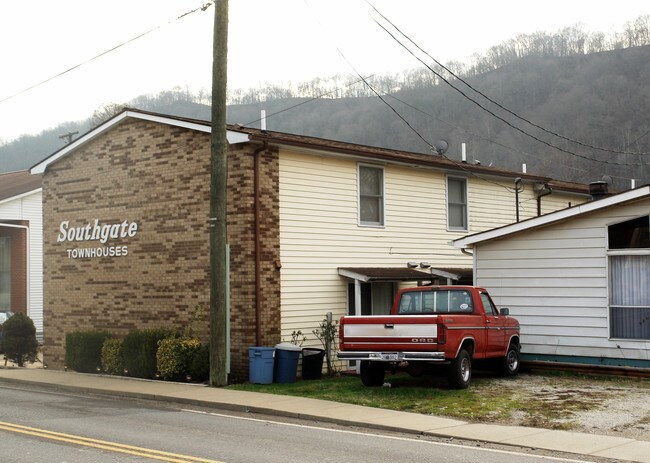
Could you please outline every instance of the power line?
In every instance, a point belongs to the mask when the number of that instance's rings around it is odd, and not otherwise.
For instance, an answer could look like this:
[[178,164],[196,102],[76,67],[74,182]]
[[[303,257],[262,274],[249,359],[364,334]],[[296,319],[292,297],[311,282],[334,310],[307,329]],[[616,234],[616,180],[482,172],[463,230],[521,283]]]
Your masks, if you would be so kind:
[[45,84],[77,69],[114,51],[147,35],[163,27],[198,11],[206,11],[214,2],[210,0],[201,6],[178,16],[164,24],[155,27],[109,49],[99,54],[46,79],[6,97],[0,100],[0,103],[3,103]]
[[429,147],[431,151],[439,155],[470,175],[486,182],[503,188],[508,192],[512,192],[513,189],[494,181],[485,178],[468,169],[461,163],[449,158],[440,150],[422,136],[405,117],[404,117],[389,103],[380,95],[377,91],[356,69],[337,46],[337,50],[341,56],[368,88],[386,105],[406,124],[409,129]]
[[[584,147],[617,154],[638,155],[648,155],[649,153],[641,153],[617,150],[600,147],[579,141],[562,135],[537,124],[521,116],[488,96],[474,87],[437,60],[424,50],[389,19],[385,16],[367,0],[365,1],[386,21],[396,30],[419,50],[439,66],[446,71],[452,76],[472,90],[487,100],[503,110],[524,122],[549,134]],[[387,32],[387,30],[376,21],[374,21]]]
[[435,75],[448,85],[459,93],[465,98],[486,112],[504,123],[508,126],[526,136],[552,148],[557,150],[589,161],[613,165],[626,166],[645,166],[650,165],[650,163],[623,163],[596,159],[570,151],[554,144],[546,141],[534,135],[527,132],[521,128],[513,124],[484,106],[472,98],[460,89],[456,87],[443,76],[420,58],[407,47],[392,33],[384,26],[375,20],[375,23],[380,27],[401,46],[414,57],[419,61]]
[[[526,152],[516,148],[511,147],[477,133],[454,124],[437,116],[435,116],[401,99],[392,94],[386,94],[390,97],[410,108],[421,113],[426,116],[441,122],[451,127],[466,133],[472,136],[483,140],[487,142],[504,148],[509,150],[532,158],[539,159],[539,156],[531,153]],[[587,173],[586,169],[569,166],[565,164],[560,164],[567,168]],[[617,177],[623,179],[627,179],[627,177]]]

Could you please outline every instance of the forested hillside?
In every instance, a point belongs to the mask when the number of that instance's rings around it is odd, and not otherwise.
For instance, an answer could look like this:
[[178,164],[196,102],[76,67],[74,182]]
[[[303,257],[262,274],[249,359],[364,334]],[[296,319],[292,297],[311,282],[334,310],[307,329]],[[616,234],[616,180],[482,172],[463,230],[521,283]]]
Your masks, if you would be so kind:
[[[279,86],[232,92],[227,121],[259,127],[260,110],[266,110],[268,129],[407,150],[426,152],[435,140],[444,139],[449,143],[448,157],[459,159],[461,143],[466,143],[469,161],[517,170],[526,163],[528,172],[565,180],[589,182],[609,176],[617,188],[627,188],[633,178],[637,185],[650,183],[650,30],[647,16],[629,24],[628,30],[609,39],[599,34],[582,34],[578,28],[568,28],[555,35],[519,36],[490,50],[485,56],[476,56],[472,63],[437,63],[389,76],[367,76],[364,83],[359,77],[317,79],[292,89]],[[114,107],[101,110],[87,121],[66,124],[37,136],[26,136],[0,148],[0,170],[7,171],[26,168],[60,148],[63,143],[57,135],[72,130],[83,132],[109,115]],[[209,95],[191,95],[177,89],[154,96],[142,96],[126,105],[147,110],[202,119],[209,119]]]

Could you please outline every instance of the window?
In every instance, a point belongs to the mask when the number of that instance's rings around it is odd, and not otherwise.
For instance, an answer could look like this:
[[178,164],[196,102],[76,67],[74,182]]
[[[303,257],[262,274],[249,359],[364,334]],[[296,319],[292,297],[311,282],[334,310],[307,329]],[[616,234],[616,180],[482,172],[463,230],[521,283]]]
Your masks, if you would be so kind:
[[499,314],[499,310],[495,307],[487,293],[480,293],[480,295],[486,314],[496,316],[500,315]]
[[467,203],[467,179],[463,178],[447,177],[447,203],[448,229],[453,230],[460,230],[464,231],[468,230]]
[[383,168],[359,165],[358,171],[359,193],[359,221],[360,225],[378,226],[384,226],[384,173]]
[[421,291],[410,291],[402,293],[398,310],[399,314],[413,315],[437,313],[473,313],[473,308],[471,295],[468,291],[460,290],[425,290]]
[[608,226],[609,262],[610,338],[625,339],[650,340],[650,248],[649,231],[650,215],[640,218]]
[[7,310],[11,309],[11,241],[9,237],[0,237],[0,309]]

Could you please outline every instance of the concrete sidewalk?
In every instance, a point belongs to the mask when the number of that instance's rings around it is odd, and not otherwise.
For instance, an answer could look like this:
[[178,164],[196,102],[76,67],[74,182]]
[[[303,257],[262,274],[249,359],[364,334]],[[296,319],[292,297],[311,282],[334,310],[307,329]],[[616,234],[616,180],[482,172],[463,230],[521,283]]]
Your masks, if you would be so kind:
[[44,385],[56,390],[80,391],[100,394],[175,402],[239,411],[246,411],[323,421],[345,425],[352,425],[381,429],[510,445],[620,460],[650,463],[650,441],[638,441],[633,439],[533,428],[470,423],[447,418],[344,404],[323,400],[212,388],[202,385],[142,380],[111,376],[47,370],[40,368],[0,368],[0,383]]

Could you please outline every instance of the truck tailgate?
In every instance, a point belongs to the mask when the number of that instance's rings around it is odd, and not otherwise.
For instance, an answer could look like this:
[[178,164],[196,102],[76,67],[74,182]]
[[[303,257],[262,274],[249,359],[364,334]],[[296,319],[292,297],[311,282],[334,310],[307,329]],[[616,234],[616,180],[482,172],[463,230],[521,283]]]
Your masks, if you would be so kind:
[[345,316],[341,325],[341,350],[352,351],[378,350],[383,351],[427,351],[435,350],[438,342],[438,315],[420,315],[418,316]]

